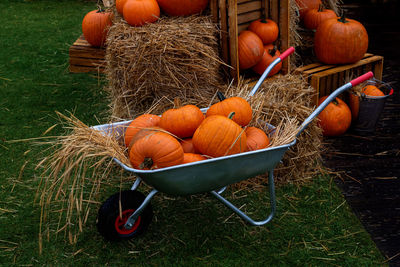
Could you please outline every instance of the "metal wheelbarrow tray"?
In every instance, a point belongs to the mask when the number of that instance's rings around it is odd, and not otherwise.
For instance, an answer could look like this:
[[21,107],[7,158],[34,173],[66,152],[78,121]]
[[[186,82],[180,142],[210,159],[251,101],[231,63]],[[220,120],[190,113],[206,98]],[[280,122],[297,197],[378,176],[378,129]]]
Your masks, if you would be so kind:
[[[156,193],[161,192],[169,195],[182,196],[209,192],[243,219],[252,225],[263,225],[271,221],[275,214],[276,208],[276,201],[273,171],[276,166],[281,160],[288,149],[296,143],[295,139],[286,145],[273,147],[226,156],[159,169],[149,170],[134,169],[124,164],[114,157],[114,161],[127,171],[134,173],[137,177],[131,189],[117,193],[106,200],[99,209],[97,220],[98,231],[107,239],[114,240],[128,239],[138,235],[146,230],[151,221],[152,211],[150,200]],[[268,182],[270,198],[270,212],[264,220],[255,221],[221,195],[228,185],[266,173],[268,173]],[[372,71],[350,82],[341,87],[331,94],[300,126],[296,138],[300,134],[315,117],[339,94],[357,84],[372,77]],[[123,131],[131,121],[125,121],[111,124],[98,125],[93,128],[107,134],[117,131]],[[136,190],[142,181],[154,189],[146,196]],[[269,72],[268,67],[250,94],[253,95]],[[268,128],[274,133],[274,126],[267,124]],[[278,62],[270,64],[271,68],[282,60],[278,57]]]

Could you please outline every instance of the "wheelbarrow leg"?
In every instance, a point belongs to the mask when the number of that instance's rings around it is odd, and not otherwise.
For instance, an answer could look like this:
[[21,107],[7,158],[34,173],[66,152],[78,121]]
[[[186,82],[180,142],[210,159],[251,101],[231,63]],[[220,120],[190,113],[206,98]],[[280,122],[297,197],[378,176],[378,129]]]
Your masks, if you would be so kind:
[[135,211],[127,220],[124,226],[127,229],[131,229],[133,226],[136,220],[139,216],[141,213],[150,202],[151,198],[158,192],[156,189],[153,189],[147,196],[143,202]]
[[218,193],[214,191],[211,191],[211,195],[212,194],[224,204],[231,209],[243,219],[252,225],[256,226],[260,226],[266,224],[271,221],[275,214],[276,210],[276,203],[275,188],[274,183],[273,170],[270,170],[268,173],[269,190],[270,196],[270,201],[271,209],[270,213],[265,220],[260,221],[256,221],[251,218],[234,205]]

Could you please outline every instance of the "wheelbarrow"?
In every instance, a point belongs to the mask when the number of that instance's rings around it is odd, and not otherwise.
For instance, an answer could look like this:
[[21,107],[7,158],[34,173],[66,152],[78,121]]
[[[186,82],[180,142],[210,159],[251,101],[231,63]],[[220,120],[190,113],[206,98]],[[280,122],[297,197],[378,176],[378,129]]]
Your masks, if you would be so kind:
[[[185,196],[209,192],[244,220],[254,226],[260,226],[269,223],[275,215],[276,209],[276,201],[273,171],[276,166],[281,160],[288,149],[296,143],[295,139],[290,143],[284,145],[215,158],[159,169],[147,170],[137,169],[127,166],[114,157],[114,161],[127,171],[133,173],[137,177],[130,190],[121,191],[108,198],[100,207],[97,218],[97,228],[100,234],[109,240],[123,240],[132,238],[144,232],[151,222],[153,214],[150,202],[152,197],[159,192],[174,196]],[[264,220],[255,220],[226,199],[222,195],[227,186],[258,175],[268,173],[268,182],[270,198],[270,211]],[[368,72],[337,89],[302,123],[298,130],[296,139],[314,118],[339,94],[372,77],[372,72]],[[99,125],[91,127],[105,134],[110,134],[116,131],[123,132],[131,121],[124,121],[116,123]],[[272,63],[265,71],[251,91],[249,95],[254,95],[273,67],[293,52],[295,48],[291,47]],[[137,190],[142,181],[153,188],[147,196]],[[270,138],[274,133],[275,126],[265,123],[270,133]],[[206,113],[207,108],[201,110]]]

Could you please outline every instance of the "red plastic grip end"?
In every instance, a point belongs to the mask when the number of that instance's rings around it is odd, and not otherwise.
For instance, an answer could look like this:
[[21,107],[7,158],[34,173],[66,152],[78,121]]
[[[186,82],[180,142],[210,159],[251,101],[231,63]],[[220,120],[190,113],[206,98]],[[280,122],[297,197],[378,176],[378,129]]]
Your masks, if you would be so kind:
[[367,80],[372,78],[373,76],[373,72],[371,71],[368,72],[349,82],[351,83],[353,87]]
[[291,54],[295,51],[294,47],[291,47],[289,48],[280,55],[279,58],[282,60],[289,56]]

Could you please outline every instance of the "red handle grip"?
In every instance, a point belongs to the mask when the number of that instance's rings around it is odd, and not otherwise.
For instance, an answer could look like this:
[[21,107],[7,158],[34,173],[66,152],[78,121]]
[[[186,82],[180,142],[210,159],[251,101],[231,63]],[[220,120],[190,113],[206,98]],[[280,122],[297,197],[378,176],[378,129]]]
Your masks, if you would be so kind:
[[279,58],[282,60],[289,56],[291,54],[295,51],[294,47],[291,47],[289,48],[280,55]]
[[372,78],[373,76],[373,72],[371,71],[368,72],[349,82],[351,83],[353,87],[367,80]]

